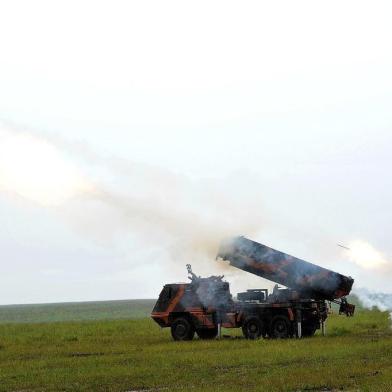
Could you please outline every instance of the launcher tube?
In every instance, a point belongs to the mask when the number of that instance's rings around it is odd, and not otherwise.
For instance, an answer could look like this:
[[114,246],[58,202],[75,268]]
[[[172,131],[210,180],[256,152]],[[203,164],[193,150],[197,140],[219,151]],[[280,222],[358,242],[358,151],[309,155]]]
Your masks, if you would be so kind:
[[236,237],[222,242],[217,257],[228,261],[231,265],[240,269],[285,286],[299,292],[301,296],[305,296],[309,298],[333,300],[346,296],[350,293],[354,280],[351,278],[300,259],[274,249],[243,237]]

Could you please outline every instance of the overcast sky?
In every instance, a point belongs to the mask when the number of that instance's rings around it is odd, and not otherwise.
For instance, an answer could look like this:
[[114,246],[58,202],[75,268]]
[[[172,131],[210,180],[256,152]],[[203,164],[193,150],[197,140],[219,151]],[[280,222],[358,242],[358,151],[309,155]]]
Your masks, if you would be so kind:
[[[220,265],[213,257],[222,236],[242,234],[294,255],[354,277],[356,286],[391,292],[392,226],[391,144],[392,140],[392,7],[389,2],[333,1],[230,2],[142,1],[0,2],[0,255],[1,269],[0,304],[156,297],[164,283],[187,279],[185,265],[190,261],[196,274],[225,273],[234,290],[262,287],[270,283]],[[353,246],[355,254],[338,247],[337,243]]]

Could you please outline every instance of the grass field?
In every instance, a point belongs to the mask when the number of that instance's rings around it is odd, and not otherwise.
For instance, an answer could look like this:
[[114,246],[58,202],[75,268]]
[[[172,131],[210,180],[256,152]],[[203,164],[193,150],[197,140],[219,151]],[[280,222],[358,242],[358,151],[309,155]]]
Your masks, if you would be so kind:
[[[15,323],[4,323],[7,319],[24,321],[19,308],[19,317],[7,315],[0,308],[0,317],[3,322],[0,326],[0,391],[7,391],[173,391],[340,391],[392,391],[392,332],[387,313],[376,311],[359,311],[354,318],[332,315],[328,321],[328,336],[297,340],[271,340],[249,341],[242,339],[223,339],[219,341],[203,341],[196,339],[190,342],[172,342],[169,330],[162,330],[148,318],[110,320]],[[141,317],[140,302],[135,308],[134,317]],[[53,319],[69,319],[71,312],[65,317],[63,308],[62,317],[53,315]],[[223,332],[239,336],[239,330],[227,330]],[[105,317],[116,314],[107,309]],[[32,321],[39,321],[39,317],[30,315]],[[128,315],[133,313],[130,308]]]
[[71,321],[100,320],[142,318],[149,317],[150,313],[155,301],[151,299],[140,299],[138,300],[128,300],[106,301],[42,304],[24,305],[12,305],[0,306],[0,324],[7,323],[25,323]]

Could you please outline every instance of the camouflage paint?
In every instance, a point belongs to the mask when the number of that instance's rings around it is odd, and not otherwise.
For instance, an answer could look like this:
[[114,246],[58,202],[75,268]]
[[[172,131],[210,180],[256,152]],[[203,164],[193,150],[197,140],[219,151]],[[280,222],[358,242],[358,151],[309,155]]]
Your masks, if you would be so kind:
[[243,237],[236,237],[222,242],[217,257],[229,261],[231,265],[243,270],[298,291],[303,298],[324,299],[332,300],[346,296],[350,293],[354,280],[350,277],[348,277],[305,261]]

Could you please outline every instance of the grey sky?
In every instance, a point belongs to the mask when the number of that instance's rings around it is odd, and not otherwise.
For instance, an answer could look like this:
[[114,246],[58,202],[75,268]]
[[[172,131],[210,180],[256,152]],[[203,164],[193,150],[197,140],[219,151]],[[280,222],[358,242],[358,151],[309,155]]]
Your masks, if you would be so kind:
[[[26,196],[8,183],[0,187],[0,240],[2,275],[0,303],[40,302],[147,297],[156,296],[164,282],[185,279],[185,264],[190,260],[198,273],[221,272],[210,251],[222,234],[244,234],[279,249],[354,276],[358,285],[390,292],[392,182],[391,177],[392,86],[391,9],[389,2],[278,2],[147,2],[24,2],[0,2],[0,138],[25,133],[52,146],[62,161],[76,172],[93,187],[50,207]],[[389,266],[364,270],[335,244],[348,243],[359,240],[378,250]],[[265,284],[244,274],[224,270],[236,290]],[[14,150],[22,169],[31,167],[35,149],[30,154]],[[3,159],[0,176],[7,173],[9,162]]]

